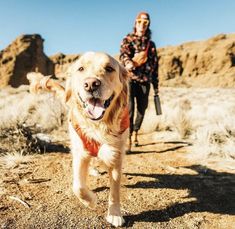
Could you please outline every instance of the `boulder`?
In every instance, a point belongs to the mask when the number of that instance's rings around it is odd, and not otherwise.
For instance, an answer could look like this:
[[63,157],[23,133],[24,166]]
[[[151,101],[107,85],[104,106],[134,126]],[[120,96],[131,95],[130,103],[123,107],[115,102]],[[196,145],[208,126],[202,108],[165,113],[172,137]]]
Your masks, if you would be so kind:
[[32,71],[36,72],[40,72],[45,75],[49,75],[54,74],[54,65],[52,61],[44,54],[43,49],[43,43],[44,41],[41,36],[37,34],[31,35],[24,35],[20,36],[15,40],[6,48],[0,52],[0,87],[4,87],[10,85],[13,87],[17,87],[23,84],[28,84],[28,81],[26,77],[27,73]]

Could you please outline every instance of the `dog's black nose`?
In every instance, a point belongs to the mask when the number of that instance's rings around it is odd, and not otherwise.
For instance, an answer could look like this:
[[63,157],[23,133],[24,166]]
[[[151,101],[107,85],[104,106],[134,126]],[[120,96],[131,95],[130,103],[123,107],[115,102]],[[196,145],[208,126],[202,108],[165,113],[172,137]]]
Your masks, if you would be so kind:
[[101,81],[99,79],[93,78],[87,78],[86,80],[85,78],[84,85],[84,89],[89,92],[92,92],[98,89],[101,84]]

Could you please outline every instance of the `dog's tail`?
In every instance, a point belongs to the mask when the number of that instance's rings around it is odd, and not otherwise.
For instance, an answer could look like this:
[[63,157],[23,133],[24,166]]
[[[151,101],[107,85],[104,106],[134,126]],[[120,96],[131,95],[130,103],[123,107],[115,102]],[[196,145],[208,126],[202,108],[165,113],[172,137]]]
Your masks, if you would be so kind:
[[51,80],[51,76],[44,76],[43,74],[36,72],[31,72],[27,74],[27,79],[29,80],[30,84],[30,92],[32,93],[36,93],[40,91],[52,92],[56,94],[56,96],[57,96],[64,100],[65,94],[65,88],[59,84],[60,83],[56,81],[52,79]]

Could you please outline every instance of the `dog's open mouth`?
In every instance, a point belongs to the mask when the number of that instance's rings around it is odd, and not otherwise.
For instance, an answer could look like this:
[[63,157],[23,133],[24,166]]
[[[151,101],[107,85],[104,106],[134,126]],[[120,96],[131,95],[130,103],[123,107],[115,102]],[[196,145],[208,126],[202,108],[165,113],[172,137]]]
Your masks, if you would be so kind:
[[110,98],[106,100],[102,100],[98,98],[94,98],[94,97],[87,100],[88,101],[83,102],[84,106],[84,108],[86,112],[87,113],[89,118],[93,120],[100,120],[104,115],[105,111],[109,106],[114,96],[114,93]]

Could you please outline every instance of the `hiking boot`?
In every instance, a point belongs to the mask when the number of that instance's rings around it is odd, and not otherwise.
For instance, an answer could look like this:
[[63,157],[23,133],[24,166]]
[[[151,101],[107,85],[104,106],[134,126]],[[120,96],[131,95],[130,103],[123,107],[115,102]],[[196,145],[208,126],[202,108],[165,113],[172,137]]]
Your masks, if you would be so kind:
[[134,144],[136,147],[139,146],[138,137],[138,131],[135,131],[134,142]]
[[132,136],[130,133],[129,137],[128,142],[127,152],[131,152],[132,140]]

